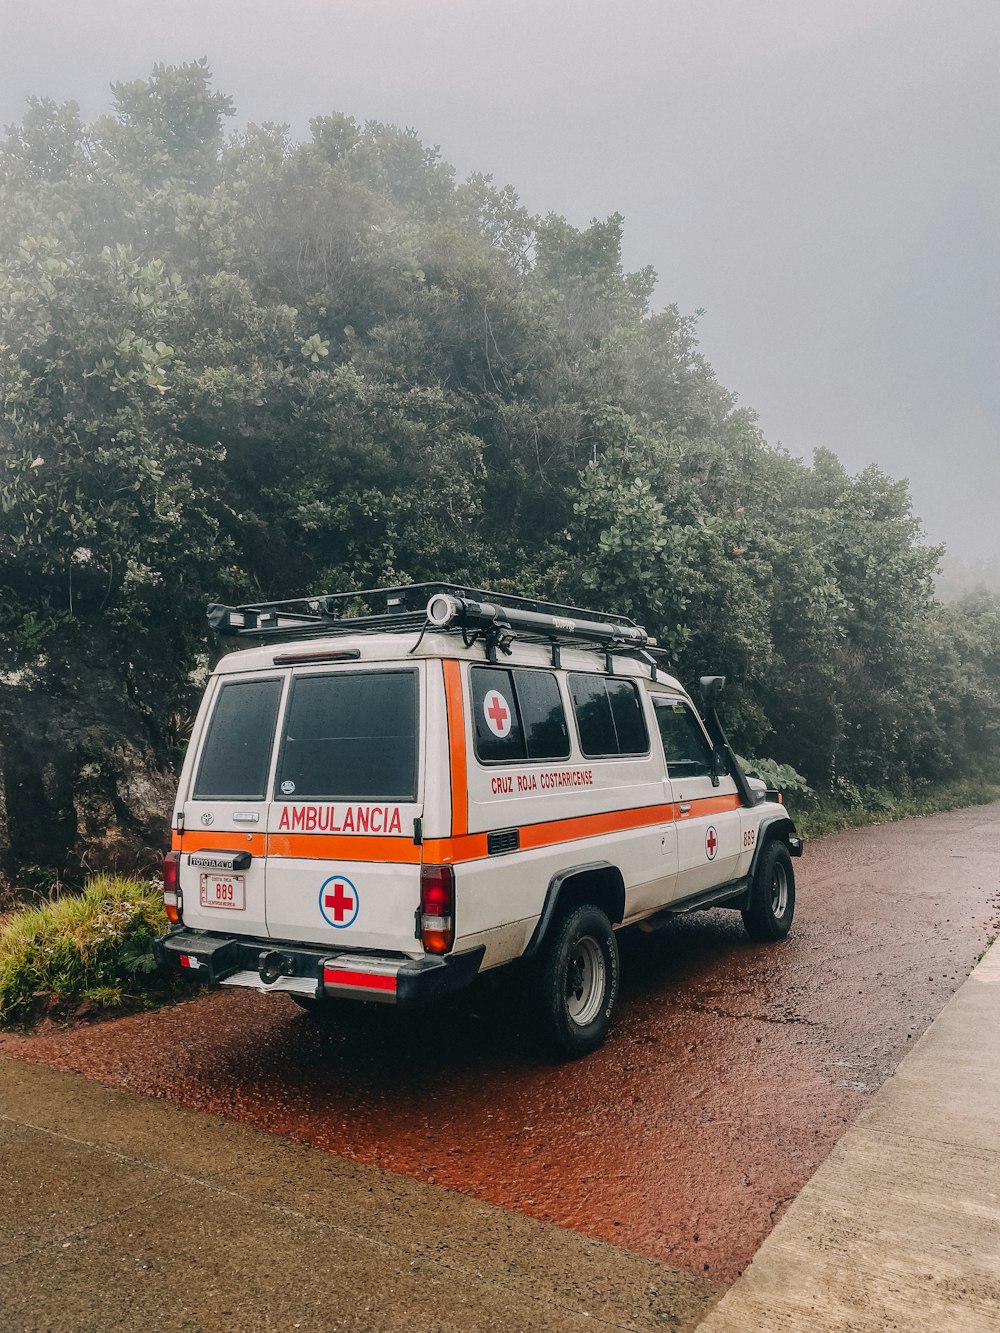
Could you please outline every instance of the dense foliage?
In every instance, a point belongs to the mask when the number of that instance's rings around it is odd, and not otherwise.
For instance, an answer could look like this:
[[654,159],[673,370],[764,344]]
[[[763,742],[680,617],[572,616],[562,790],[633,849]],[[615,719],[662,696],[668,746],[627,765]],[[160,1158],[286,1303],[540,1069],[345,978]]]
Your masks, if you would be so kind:
[[191,673],[203,651],[204,600],[271,597],[441,576],[632,613],[658,635],[687,683],[709,668],[731,677],[725,706],[739,748],[795,765],[814,786],[906,788],[914,779],[960,777],[992,758],[999,738],[1000,615],[991,601],[942,609],[933,600],[938,551],[923,545],[905,485],[871,467],[854,478],[825,450],[808,465],[768,445],[698,352],[695,322],[674,307],[652,310],[653,272],[623,272],[619,215],[578,230],[559,217],[531,218],[513,193],[480,176],[458,184],[450,167],[411,132],[335,114],[316,118],[306,144],[269,124],[225,137],[231,105],[198,62],[115,87],[113,114],[85,127],[75,106],[34,99],[0,151],[0,626],[26,659],[99,653],[122,663],[122,687],[143,705],[162,742],[191,706]]

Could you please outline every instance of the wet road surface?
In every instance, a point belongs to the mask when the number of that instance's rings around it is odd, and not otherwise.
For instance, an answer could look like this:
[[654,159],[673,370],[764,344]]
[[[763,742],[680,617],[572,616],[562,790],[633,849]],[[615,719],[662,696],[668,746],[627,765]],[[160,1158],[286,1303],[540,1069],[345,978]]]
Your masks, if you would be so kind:
[[0,1036],[0,1050],[221,1115],[516,1210],[727,1282],[736,1276],[837,1139],[967,975],[1000,922],[1000,804],[841,834],[812,844],[796,866],[799,888],[796,922],[787,941],[756,946],[746,939],[738,914],[719,911],[677,919],[658,934],[622,936],[622,989],[613,1034],[602,1051],[574,1065],[552,1065],[533,1050],[530,1015],[520,1012],[510,984],[483,984],[445,1008],[411,1015],[351,1006],[336,1023],[317,1022],[285,997],[219,991],[149,1014],[27,1037]]

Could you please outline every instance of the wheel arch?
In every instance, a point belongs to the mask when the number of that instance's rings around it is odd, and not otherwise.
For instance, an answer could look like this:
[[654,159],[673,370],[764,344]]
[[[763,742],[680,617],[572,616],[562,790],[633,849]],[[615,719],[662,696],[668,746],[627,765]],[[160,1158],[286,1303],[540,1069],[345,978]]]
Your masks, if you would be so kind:
[[621,924],[625,910],[625,885],[620,869],[610,862],[597,861],[561,870],[550,880],[541,914],[522,957],[528,961],[537,955],[551,927],[563,912],[584,903],[592,903],[604,911],[613,925]]
[[[762,856],[768,844],[776,840],[785,844],[791,855],[801,855],[801,840],[794,839],[795,826],[790,816],[782,811],[764,816],[758,825],[756,845],[748,872],[748,880],[751,884]],[[793,845],[793,839],[797,846],[797,851]]]

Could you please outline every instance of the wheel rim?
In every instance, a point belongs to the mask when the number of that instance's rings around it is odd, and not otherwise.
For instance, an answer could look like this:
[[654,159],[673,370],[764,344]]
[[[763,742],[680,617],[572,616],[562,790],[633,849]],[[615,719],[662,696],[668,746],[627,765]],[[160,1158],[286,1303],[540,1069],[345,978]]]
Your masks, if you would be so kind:
[[605,988],[606,966],[603,952],[598,941],[586,934],[576,941],[571,954],[567,971],[566,1004],[569,1017],[577,1026],[586,1026],[595,1019],[602,1006]]
[[771,884],[771,905],[773,914],[777,919],[785,914],[788,904],[788,878],[785,868],[779,863],[774,866]]

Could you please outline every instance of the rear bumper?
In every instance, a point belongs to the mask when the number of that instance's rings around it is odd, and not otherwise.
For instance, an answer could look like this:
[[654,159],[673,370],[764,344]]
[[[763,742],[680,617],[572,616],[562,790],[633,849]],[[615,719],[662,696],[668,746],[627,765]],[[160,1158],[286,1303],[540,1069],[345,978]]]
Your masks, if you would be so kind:
[[241,986],[262,991],[287,991],[313,998],[336,997],[395,1004],[402,1008],[416,1007],[469,985],[478,973],[486,946],[459,953],[413,959],[400,956],[331,952],[313,947],[245,937],[228,936],[180,927],[156,940],[153,947],[157,962],[163,970],[184,972],[211,985]]

